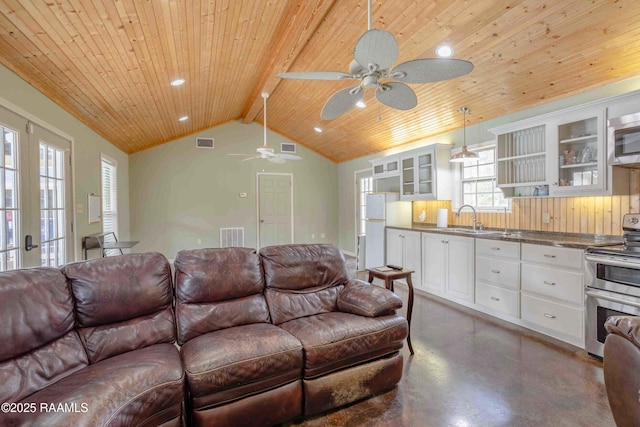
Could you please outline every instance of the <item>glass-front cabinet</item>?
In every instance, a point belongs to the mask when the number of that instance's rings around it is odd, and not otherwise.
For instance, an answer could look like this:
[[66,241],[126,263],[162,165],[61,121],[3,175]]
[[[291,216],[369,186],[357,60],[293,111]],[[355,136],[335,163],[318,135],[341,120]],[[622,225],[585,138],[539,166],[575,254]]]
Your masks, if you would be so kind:
[[549,192],[554,195],[573,195],[606,190],[605,159],[605,126],[603,109],[596,109],[567,116],[560,119],[554,129],[554,156],[549,160],[553,171]]
[[449,161],[451,149],[450,145],[434,144],[406,152],[400,155],[400,178],[401,200],[447,200],[452,198],[452,184],[451,165]]
[[434,176],[435,163],[434,159],[435,155],[435,149],[431,148],[410,156],[401,157],[401,196],[406,200],[410,199],[423,200],[432,198],[435,199],[435,174]]
[[399,160],[398,156],[390,156],[371,160],[372,168],[372,173],[373,179],[388,178],[388,177],[397,176],[400,174],[399,164]]
[[611,194],[613,185],[608,185],[608,174],[611,170],[606,164],[605,108],[595,107],[575,109],[503,126],[492,130],[497,134],[498,157],[497,162],[498,168],[497,173],[498,185],[507,197],[583,196]]

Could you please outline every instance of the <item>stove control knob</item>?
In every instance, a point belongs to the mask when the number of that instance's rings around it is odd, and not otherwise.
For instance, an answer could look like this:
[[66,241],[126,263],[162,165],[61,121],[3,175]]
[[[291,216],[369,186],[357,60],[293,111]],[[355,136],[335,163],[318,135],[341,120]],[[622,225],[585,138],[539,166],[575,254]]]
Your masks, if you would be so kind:
[[629,221],[630,223],[635,225],[639,223],[640,221],[638,217],[634,216],[629,219]]

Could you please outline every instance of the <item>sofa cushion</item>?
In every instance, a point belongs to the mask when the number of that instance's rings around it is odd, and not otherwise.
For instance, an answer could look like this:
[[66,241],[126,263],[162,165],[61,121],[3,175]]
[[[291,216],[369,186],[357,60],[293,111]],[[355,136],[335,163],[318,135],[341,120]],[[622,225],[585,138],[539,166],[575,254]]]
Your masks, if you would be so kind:
[[206,333],[226,328],[255,323],[266,323],[270,321],[267,305],[263,295],[264,283],[260,260],[255,250],[246,248],[216,248],[184,251],[179,252],[175,260],[176,278],[176,313],[178,328],[178,342],[182,344],[193,338]]
[[300,378],[302,373],[303,356],[301,343],[294,337],[280,328],[270,324],[261,323],[257,324],[239,326],[208,333],[188,341],[181,349],[189,388],[194,402],[194,407],[216,404],[277,387]]
[[394,293],[384,288],[362,281],[358,280],[349,282],[340,294],[338,298],[337,304],[340,311],[370,317],[376,317],[380,315],[393,313],[398,309],[402,307],[402,300]]
[[260,250],[267,288],[265,294],[273,324],[278,325],[296,318],[337,311],[337,298],[348,278],[348,274],[343,255],[335,246],[326,244],[296,244],[265,247]]
[[175,325],[171,308],[172,300],[172,288],[170,266],[166,258],[158,253],[139,253],[98,259],[70,264],[62,269],[70,281],[75,303],[80,337],[85,345],[90,362],[93,363],[115,355],[160,343],[175,342]]
[[303,343],[305,357],[304,378],[312,378],[367,361],[396,351],[402,348],[403,340],[407,337],[408,329],[407,321],[402,317],[394,314],[374,318],[339,312],[331,312],[297,319],[281,324],[280,327],[289,332]]
[[10,414],[6,421],[10,425],[53,426],[84,426],[157,425],[180,416],[182,400],[184,399],[184,373],[178,349],[171,344],[160,344],[125,353],[91,365],[24,399],[22,403],[35,403],[37,412],[29,414]]
[[40,389],[45,387],[86,366],[88,361],[77,334],[74,330],[73,301],[66,279],[59,270],[51,268],[36,268],[0,273],[0,363],[0,402],[18,401]]

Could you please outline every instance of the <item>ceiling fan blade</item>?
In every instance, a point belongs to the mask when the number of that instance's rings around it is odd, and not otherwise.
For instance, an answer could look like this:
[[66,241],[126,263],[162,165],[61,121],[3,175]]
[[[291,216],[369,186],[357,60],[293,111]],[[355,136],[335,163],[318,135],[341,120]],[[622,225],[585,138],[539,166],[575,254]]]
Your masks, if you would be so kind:
[[301,72],[293,72],[281,73],[276,76],[283,79],[315,80],[337,80],[354,79],[355,77],[351,74],[335,71],[305,71]]
[[243,162],[247,161],[261,158],[262,157],[253,155],[253,157],[250,157],[242,160],[239,162]]
[[255,156],[255,153],[251,154],[232,153],[227,154],[230,156]]
[[381,70],[390,69],[396,60],[398,55],[398,45],[393,35],[387,31],[379,29],[373,29],[364,33],[359,39],[354,49],[354,57],[357,62],[366,68],[372,68]]
[[401,63],[391,71],[388,76],[404,83],[427,83],[451,79],[467,74],[472,71],[474,67],[472,63],[468,61],[456,59],[438,58],[430,58],[428,59],[418,59]]
[[355,106],[355,104],[363,98],[363,90],[359,85],[354,87],[349,87],[341,90],[333,94],[325,104],[321,113],[321,118],[324,120],[332,120],[342,115]]
[[281,158],[277,157],[271,157],[267,158],[268,161],[279,164],[285,163],[285,160]]
[[414,92],[410,87],[403,83],[395,82],[381,84],[376,90],[376,96],[379,101],[385,105],[392,108],[402,110],[408,110],[414,108],[417,104],[417,98]]
[[289,160],[301,160],[302,158],[300,156],[286,153],[278,153],[277,156],[279,158]]

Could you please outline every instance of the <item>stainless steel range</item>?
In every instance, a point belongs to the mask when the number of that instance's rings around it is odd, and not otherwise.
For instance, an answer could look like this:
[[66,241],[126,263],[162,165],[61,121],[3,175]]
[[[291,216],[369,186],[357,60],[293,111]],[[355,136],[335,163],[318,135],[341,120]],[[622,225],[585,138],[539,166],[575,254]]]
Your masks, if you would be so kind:
[[623,219],[624,243],[617,245],[587,248],[585,255],[586,265],[586,326],[585,347],[589,354],[602,358],[605,338],[607,334],[604,324],[608,317],[619,315],[627,315],[640,316],[640,214],[626,214]]

